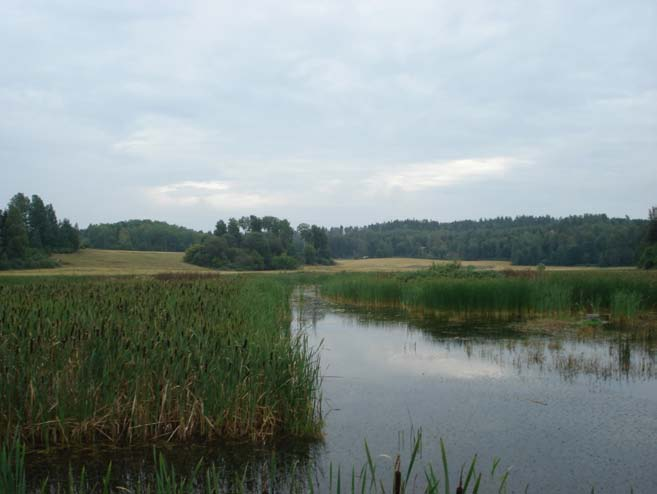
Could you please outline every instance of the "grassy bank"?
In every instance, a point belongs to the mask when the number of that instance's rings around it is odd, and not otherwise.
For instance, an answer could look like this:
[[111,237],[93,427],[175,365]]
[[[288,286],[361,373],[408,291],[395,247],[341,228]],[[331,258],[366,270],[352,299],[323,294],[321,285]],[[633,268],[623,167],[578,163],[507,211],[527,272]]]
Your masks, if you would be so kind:
[[290,285],[270,277],[189,278],[175,276],[146,279],[37,280],[31,283],[0,284],[0,397],[0,439],[16,433],[31,447],[86,444],[93,442],[133,443],[241,438],[260,440],[276,434],[315,438],[320,434],[318,361],[315,353],[307,348],[304,338],[290,335]]
[[480,317],[507,318],[541,316],[565,316],[575,314],[608,313],[614,319],[621,320],[635,317],[645,311],[655,310],[657,306],[657,277],[655,273],[640,271],[601,271],[526,272],[516,271],[502,272],[474,270],[454,265],[448,265],[411,273],[346,273],[324,278],[321,282],[322,293],[336,301],[373,307],[380,306],[395,306],[418,310],[427,310],[464,317]]

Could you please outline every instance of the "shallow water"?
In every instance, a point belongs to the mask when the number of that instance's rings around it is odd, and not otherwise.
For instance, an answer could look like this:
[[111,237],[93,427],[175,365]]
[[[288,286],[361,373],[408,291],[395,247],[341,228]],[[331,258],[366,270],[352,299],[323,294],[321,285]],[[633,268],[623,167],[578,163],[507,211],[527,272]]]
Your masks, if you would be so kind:
[[[460,467],[477,453],[486,483],[495,456],[501,458],[499,470],[510,469],[509,492],[559,492],[618,492],[657,493],[657,340],[629,330],[566,331],[556,335],[519,331],[515,324],[482,322],[453,323],[392,312],[370,313],[333,305],[321,300],[313,290],[303,291],[303,302],[295,301],[293,329],[307,333],[312,346],[321,346],[325,424],[325,441],[314,444],[279,443],[258,448],[230,446],[170,448],[164,452],[184,474],[202,457],[220,465],[229,483],[250,464],[252,481],[310,467],[321,491],[327,490],[329,473],[340,465],[344,476],[365,463],[365,438],[381,472],[391,469],[393,457],[401,452],[403,469],[410,454],[412,439],[421,429],[423,439],[417,481],[418,491],[423,483],[422,465],[429,463],[441,470],[439,440],[445,440],[453,484]],[[52,458],[31,458],[29,465],[36,479],[48,472],[52,479],[65,476],[68,463],[85,464],[93,476],[94,462],[102,466],[109,456],[115,460],[114,475],[125,482],[151,475],[152,451],[148,450],[64,457],[53,463]],[[276,450],[276,473],[271,473],[271,450]]]
[[440,468],[439,438],[444,438],[451,465],[458,467],[476,453],[485,465],[500,456],[502,468],[511,468],[510,491],[522,492],[528,484],[530,492],[589,492],[594,485],[596,492],[657,492],[657,341],[629,333],[603,329],[582,336],[576,331],[560,336],[511,331],[508,324],[451,324],[422,320],[415,323],[402,314],[372,314],[319,304],[305,304],[314,314],[297,313],[297,324],[302,319],[314,344],[322,343],[323,388],[327,411],[325,460],[346,465],[363,461],[363,437],[367,439],[372,452],[393,455],[400,449],[399,436],[409,437],[411,429],[423,429],[422,463],[431,462]]

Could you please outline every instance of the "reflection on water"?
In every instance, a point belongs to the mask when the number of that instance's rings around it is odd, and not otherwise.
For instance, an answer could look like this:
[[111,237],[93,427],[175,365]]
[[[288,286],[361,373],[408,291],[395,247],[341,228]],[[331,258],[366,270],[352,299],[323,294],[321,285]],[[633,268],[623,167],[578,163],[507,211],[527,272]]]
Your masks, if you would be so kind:
[[[366,312],[323,302],[314,288],[295,292],[293,330],[306,332],[312,346],[321,346],[325,424],[325,441],[313,444],[284,441],[255,448],[243,445],[173,447],[163,450],[181,473],[190,472],[201,457],[219,466],[229,492],[235,479],[246,478],[251,491],[260,493],[267,478],[276,477],[284,484],[290,475],[312,470],[318,492],[326,492],[331,464],[349,471],[364,464],[363,442],[366,438],[381,472],[391,470],[391,458],[399,452],[407,459],[409,431],[422,427],[424,438],[419,471],[426,464],[440,465],[439,438],[445,438],[450,463],[455,470],[477,452],[485,470],[496,456],[511,470],[510,492],[523,492],[527,484],[530,492],[589,492],[594,485],[597,492],[657,492],[657,473],[654,468],[657,445],[657,331],[616,330],[605,328],[563,328],[557,332],[525,327],[521,324],[463,323],[392,311]],[[65,456],[53,465],[52,458],[31,457],[29,466],[35,477],[66,478],[68,462],[100,471],[110,457],[114,461],[114,475],[126,484],[152,475],[152,450]],[[416,480],[419,492],[423,481],[420,476]]]
[[[318,457],[322,449],[322,444],[299,441],[280,441],[275,443],[258,445],[234,443],[185,445],[161,444],[156,447],[106,448],[93,448],[71,451],[62,449],[58,454],[30,453],[27,458],[28,483],[33,492],[39,492],[43,481],[47,478],[51,486],[68,483],[70,469],[75,479],[80,479],[79,474],[84,467],[87,492],[97,492],[90,487],[100,485],[108,470],[108,465],[111,461],[111,484],[131,489],[147,483],[153,483],[157,463],[160,455],[174,468],[178,476],[189,477],[199,464],[203,466],[199,471],[203,472],[209,467],[216,473],[222,492],[264,492],[273,484],[284,489],[292,483],[296,485],[306,481],[309,472],[315,472]],[[199,487],[204,480],[199,477]]]
[[594,485],[597,492],[657,492],[657,473],[654,469],[657,446],[657,331],[607,328],[562,327],[557,331],[520,323],[459,322],[394,311],[367,311],[328,304],[307,291],[303,297],[307,303],[297,307],[295,326],[306,330],[316,344],[322,343],[322,368],[326,377],[323,388],[328,414],[326,422],[326,450],[322,460],[358,465],[362,460],[362,438],[367,437],[373,451],[393,455],[397,452],[393,433],[414,426],[424,429],[423,463],[439,463],[438,440],[444,437],[452,464],[461,465],[475,452],[488,461],[497,456],[512,468],[511,490],[522,492],[527,484],[530,492],[589,492]]
[[[509,323],[482,321],[454,322],[424,314],[418,316],[400,309],[371,311],[355,307],[331,305],[320,299],[316,292],[308,290],[301,298],[306,304],[296,304],[296,328],[317,328],[317,323],[329,313],[340,314],[343,324],[358,328],[379,328],[384,335],[386,330],[403,330],[416,339],[413,349],[404,343],[399,354],[389,362],[394,366],[405,366],[426,372],[458,375],[463,378],[486,374],[492,376],[501,374],[513,368],[519,373],[526,371],[537,371],[551,374],[556,373],[565,379],[572,379],[580,375],[589,375],[598,379],[653,379],[657,377],[657,329],[636,331],[603,327],[564,327],[557,331],[544,332],[531,327],[528,322]],[[427,343],[428,352],[417,350],[417,339]],[[436,353],[437,346],[451,354],[442,356]],[[412,350],[414,355],[410,359],[398,358]],[[465,353],[466,359],[461,359],[461,353]]]

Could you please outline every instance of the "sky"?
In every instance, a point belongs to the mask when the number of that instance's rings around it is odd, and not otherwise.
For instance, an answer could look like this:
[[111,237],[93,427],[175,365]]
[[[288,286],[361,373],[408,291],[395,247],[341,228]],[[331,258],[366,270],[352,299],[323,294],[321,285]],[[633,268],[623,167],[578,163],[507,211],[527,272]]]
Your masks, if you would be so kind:
[[328,226],[357,225],[408,217],[446,221],[527,214],[560,216],[589,213],[645,218],[649,207],[657,204],[657,3],[653,0],[442,1],[334,0],[266,1],[45,1],[3,0],[0,23],[0,208],[17,192],[39,195],[79,226],[137,218],[157,219],[209,231],[218,219],[252,214],[271,215]]

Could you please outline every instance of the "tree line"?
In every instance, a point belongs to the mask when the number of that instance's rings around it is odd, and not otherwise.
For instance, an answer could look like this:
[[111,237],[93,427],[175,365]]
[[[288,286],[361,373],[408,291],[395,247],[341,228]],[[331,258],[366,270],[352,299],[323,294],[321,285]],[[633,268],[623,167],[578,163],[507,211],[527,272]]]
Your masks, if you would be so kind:
[[21,192],[12,197],[4,211],[0,209],[0,269],[15,269],[53,267],[58,263],[47,256],[52,253],[71,252],[78,251],[80,244],[79,232],[77,225],[73,226],[68,219],[58,220],[56,213],[52,204],[46,204],[38,195],[34,195],[30,198]]
[[332,264],[328,243],[327,229],[314,225],[300,224],[295,231],[287,220],[269,216],[260,217],[252,215],[238,219],[231,218],[226,222],[220,219],[216,224],[213,234],[205,236],[200,243],[193,245],[186,250],[184,261],[201,266],[223,269],[254,270],[295,269],[302,264]]
[[650,208],[648,220],[620,218],[589,214],[556,218],[549,216],[518,216],[444,223],[426,220],[398,220],[359,227],[322,227],[301,222],[295,230],[287,220],[269,216],[246,216],[217,221],[214,232],[202,232],[160,221],[132,220],[109,224],[92,224],[81,232],[66,219],[59,221],[52,204],[46,204],[37,194],[30,197],[20,193],[12,198],[4,211],[0,209],[0,269],[55,266],[56,262],[48,258],[49,253],[77,251],[80,246],[105,249],[172,251],[185,252],[185,260],[193,264],[224,269],[292,269],[303,264],[330,264],[333,258],[395,257],[474,260],[505,260],[517,265],[628,266],[657,267],[657,207]]
[[597,215],[588,214],[561,218],[546,216],[535,216],[502,217],[491,219],[460,221],[446,223],[424,220],[399,220],[362,227],[331,228],[328,232],[329,246],[332,256],[342,258],[385,257],[406,257],[472,260],[505,260],[517,265],[572,265],[611,266],[636,265],[640,255],[647,228],[646,220],[623,218],[610,218],[603,214]]
[[649,218],[647,231],[643,247],[641,256],[639,260],[639,267],[647,269],[657,269],[657,206],[653,206],[649,211]]
[[114,223],[91,224],[85,229],[81,231],[83,246],[99,249],[151,251],[182,252],[193,244],[201,242],[205,234],[194,230],[160,221],[146,220],[131,220]]

